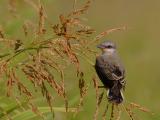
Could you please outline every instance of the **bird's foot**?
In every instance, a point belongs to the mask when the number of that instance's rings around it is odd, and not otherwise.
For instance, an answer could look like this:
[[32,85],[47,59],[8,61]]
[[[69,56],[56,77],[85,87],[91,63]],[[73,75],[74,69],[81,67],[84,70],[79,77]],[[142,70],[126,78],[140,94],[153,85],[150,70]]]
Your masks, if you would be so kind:
[[98,88],[107,88],[104,86],[98,86]]

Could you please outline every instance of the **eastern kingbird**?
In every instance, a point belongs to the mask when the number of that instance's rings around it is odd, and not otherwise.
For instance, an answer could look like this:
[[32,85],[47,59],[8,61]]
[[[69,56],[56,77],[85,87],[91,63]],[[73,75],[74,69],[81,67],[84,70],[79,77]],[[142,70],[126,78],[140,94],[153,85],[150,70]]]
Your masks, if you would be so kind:
[[108,101],[114,103],[119,104],[123,102],[123,96],[121,92],[122,88],[126,87],[125,86],[125,81],[124,79],[125,75],[125,71],[123,66],[120,61],[119,57],[118,57],[116,49],[116,45],[112,42],[110,41],[106,41],[96,46],[102,50],[102,54],[98,56],[97,55],[96,61],[95,68],[98,75],[100,79],[104,85],[105,88],[108,89]]

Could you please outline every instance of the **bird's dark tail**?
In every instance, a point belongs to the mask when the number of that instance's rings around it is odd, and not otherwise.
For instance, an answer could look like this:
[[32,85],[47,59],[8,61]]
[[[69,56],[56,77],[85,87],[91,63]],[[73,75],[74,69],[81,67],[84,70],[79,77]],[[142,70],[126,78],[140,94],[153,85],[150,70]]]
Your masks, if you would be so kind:
[[123,102],[123,96],[121,90],[122,86],[121,88],[121,84],[120,86],[117,82],[113,85],[113,87],[109,89],[108,96],[108,101],[114,103],[119,104]]

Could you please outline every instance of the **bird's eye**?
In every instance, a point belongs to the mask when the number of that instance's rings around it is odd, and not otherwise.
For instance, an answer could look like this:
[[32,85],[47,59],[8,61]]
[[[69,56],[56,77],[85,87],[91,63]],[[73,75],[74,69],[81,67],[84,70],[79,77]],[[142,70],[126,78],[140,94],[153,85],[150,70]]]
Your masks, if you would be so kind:
[[113,46],[109,45],[105,48],[113,48],[111,47]]

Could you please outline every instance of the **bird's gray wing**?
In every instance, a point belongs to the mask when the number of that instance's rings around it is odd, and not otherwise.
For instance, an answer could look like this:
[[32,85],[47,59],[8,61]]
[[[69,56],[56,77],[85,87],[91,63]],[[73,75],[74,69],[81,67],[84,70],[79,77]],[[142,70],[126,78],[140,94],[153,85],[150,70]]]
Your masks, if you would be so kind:
[[124,76],[125,72],[123,67],[119,61],[117,60],[111,59],[113,60],[108,60],[101,57],[98,57],[97,60],[97,64],[99,68],[99,69],[103,75],[104,76],[110,80],[120,80],[124,78]]
[[107,77],[108,79],[113,80],[120,80],[124,78],[124,70],[121,65],[118,64],[113,62],[109,63],[107,62],[105,63],[104,64],[104,73]]

